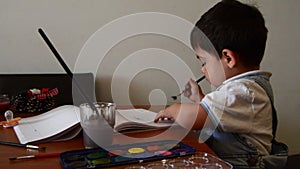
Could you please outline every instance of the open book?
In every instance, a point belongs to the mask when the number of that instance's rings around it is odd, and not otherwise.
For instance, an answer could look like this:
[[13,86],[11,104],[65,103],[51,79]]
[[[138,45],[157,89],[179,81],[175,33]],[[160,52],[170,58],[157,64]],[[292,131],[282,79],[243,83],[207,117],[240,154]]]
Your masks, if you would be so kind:
[[167,128],[173,125],[172,123],[154,123],[153,121],[156,115],[156,113],[145,109],[118,109],[116,112],[116,123],[114,129],[119,132],[129,131],[146,130],[150,130]]
[[45,113],[35,116],[21,119],[18,125],[13,128],[21,144],[25,144],[31,142],[39,143],[42,142],[59,141],[68,140],[73,138],[79,134],[81,130],[79,108],[75,106],[69,105],[64,105],[51,110]]
[[[14,127],[15,132],[21,144],[32,143],[32,142],[37,143],[55,141],[59,141],[68,140],[73,138],[79,134],[81,130],[80,121],[80,115],[79,108],[75,106],[71,105],[64,105],[51,110],[45,113],[35,116],[21,119],[18,125]],[[116,112],[115,132],[120,132],[142,130],[149,130],[167,128],[173,125],[172,123],[154,123],[153,121],[156,113],[148,110],[142,109],[126,109],[120,110],[119,108]]]

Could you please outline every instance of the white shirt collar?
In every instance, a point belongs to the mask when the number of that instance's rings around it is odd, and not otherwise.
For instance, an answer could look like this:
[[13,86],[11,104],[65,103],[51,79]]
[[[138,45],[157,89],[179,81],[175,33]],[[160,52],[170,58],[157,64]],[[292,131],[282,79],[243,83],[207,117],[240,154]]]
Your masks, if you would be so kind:
[[227,82],[232,81],[236,79],[240,78],[254,74],[259,74],[257,73],[262,74],[264,74],[270,77],[272,74],[271,72],[259,70],[253,70],[255,71],[250,71],[234,76],[224,81],[222,84],[226,84]]

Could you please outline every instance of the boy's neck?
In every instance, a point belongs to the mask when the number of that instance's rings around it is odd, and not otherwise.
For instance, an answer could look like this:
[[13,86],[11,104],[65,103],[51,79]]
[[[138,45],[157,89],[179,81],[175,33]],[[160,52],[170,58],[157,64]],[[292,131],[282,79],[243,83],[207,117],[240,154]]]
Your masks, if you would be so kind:
[[258,66],[254,67],[239,67],[235,68],[228,72],[226,72],[226,80],[235,76],[248,72],[258,70],[261,68]]

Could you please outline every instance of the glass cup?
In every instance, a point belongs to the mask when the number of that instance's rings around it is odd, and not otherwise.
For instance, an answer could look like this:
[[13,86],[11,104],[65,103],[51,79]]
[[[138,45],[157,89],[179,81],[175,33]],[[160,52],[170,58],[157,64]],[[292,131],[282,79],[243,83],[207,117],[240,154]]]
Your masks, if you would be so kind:
[[113,127],[115,123],[115,111],[116,105],[115,103],[103,102],[96,102],[92,106],[87,103],[84,103],[80,105],[80,122],[81,126],[83,129],[83,140],[85,148],[88,149],[99,147],[105,148],[111,145],[112,144],[113,134]]
[[1,113],[6,111],[6,109],[7,111],[10,105],[10,100],[8,95],[6,94],[0,94],[0,111]]

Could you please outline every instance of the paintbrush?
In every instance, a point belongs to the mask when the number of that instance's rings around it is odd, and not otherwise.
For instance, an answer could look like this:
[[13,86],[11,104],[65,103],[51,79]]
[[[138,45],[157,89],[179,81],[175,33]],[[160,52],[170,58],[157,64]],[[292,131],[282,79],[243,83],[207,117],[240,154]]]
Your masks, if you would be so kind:
[[39,154],[33,155],[21,156],[17,157],[9,158],[9,160],[19,160],[24,159],[39,158],[48,158],[53,157],[57,157],[62,153],[51,153],[47,154]]
[[[177,97],[181,95],[186,91],[184,89],[182,92],[175,96],[171,96],[171,97],[173,100],[177,100]],[[200,77],[197,81],[196,79],[196,82],[197,84],[201,82],[201,81],[205,79],[205,76]]]
[[31,149],[44,150],[47,148],[45,147],[41,147],[34,145],[25,144],[21,144],[17,143],[9,142],[0,141],[0,144],[5,145],[14,146],[27,148]]

